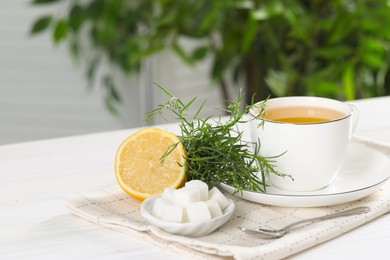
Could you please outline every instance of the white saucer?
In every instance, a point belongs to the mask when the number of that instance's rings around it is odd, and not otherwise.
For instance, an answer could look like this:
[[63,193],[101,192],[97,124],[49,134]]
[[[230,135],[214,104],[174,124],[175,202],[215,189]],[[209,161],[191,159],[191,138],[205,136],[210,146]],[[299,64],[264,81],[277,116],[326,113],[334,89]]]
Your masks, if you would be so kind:
[[[363,144],[351,142],[348,148],[347,157],[341,170],[331,184],[320,190],[305,192],[299,192],[283,190],[273,186],[267,187],[266,193],[249,191],[237,192],[234,195],[253,202],[277,206],[296,207],[314,207],[335,205],[360,199],[369,195],[377,191],[380,187],[390,176],[390,158],[378,151]],[[235,188],[223,183],[222,182],[221,187],[233,195]]]

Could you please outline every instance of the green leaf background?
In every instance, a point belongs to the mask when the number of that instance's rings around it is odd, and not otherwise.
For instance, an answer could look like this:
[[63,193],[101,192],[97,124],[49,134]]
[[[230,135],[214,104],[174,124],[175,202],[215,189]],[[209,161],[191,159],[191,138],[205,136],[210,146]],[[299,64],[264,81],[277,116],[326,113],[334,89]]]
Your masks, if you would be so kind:
[[[190,66],[207,58],[212,62],[209,76],[223,87],[228,81],[237,86],[243,82],[248,104],[254,92],[259,100],[268,96],[309,95],[322,96],[344,100],[386,95],[390,95],[390,51],[390,7],[387,0],[233,0],[101,0],[79,1],[55,0],[33,0],[32,4],[41,6],[56,3],[62,11],[42,15],[31,25],[30,32],[36,34],[50,30],[54,44],[68,43],[73,57],[87,62],[86,75],[90,82],[95,81],[97,68],[102,60],[109,60],[110,66],[131,75],[139,72],[141,61],[163,50],[171,50]],[[108,72],[103,77],[112,79],[103,81],[106,85],[107,98],[112,104],[120,100],[116,91],[115,78]],[[181,43],[182,38],[191,39],[199,44],[193,48],[188,48]],[[229,96],[222,91],[223,99],[232,100]],[[82,44],[86,38],[90,41],[88,47]]]

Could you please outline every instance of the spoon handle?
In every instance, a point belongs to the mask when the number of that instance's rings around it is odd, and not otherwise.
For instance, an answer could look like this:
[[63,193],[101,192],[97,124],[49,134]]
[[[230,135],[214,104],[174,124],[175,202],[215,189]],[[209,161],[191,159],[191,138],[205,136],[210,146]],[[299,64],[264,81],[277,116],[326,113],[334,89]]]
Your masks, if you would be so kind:
[[311,223],[320,221],[330,219],[347,216],[356,215],[357,215],[369,212],[370,209],[367,207],[356,207],[358,208],[353,208],[348,210],[342,211],[332,214],[322,216],[303,220],[295,222],[284,227],[282,230],[287,231],[296,226],[306,223]]

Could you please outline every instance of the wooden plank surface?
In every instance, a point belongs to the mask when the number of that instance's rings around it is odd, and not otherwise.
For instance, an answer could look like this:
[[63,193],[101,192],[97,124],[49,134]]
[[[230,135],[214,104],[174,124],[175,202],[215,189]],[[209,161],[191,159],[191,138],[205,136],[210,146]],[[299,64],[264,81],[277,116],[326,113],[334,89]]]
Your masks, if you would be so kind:
[[[171,252],[167,249],[159,248],[114,231],[106,229],[70,214],[61,201],[62,197],[74,192],[85,192],[99,190],[116,184],[113,172],[113,161],[116,150],[121,141],[136,129],[132,129],[32,142],[0,146],[0,259],[166,259],[182,259],[182,257]],[[376,220],[347,234],[297,255],[292,259],[357,259],[368,256],[372,259],[385,259],[390,257],[390,249],[388,245],[390,241],[390,214]],[[355,102],[361,107],[361,119],[356,133],[390,145],[390,97],[385,97]],[[162,125],[163,129],[179,131],[172,125]]]

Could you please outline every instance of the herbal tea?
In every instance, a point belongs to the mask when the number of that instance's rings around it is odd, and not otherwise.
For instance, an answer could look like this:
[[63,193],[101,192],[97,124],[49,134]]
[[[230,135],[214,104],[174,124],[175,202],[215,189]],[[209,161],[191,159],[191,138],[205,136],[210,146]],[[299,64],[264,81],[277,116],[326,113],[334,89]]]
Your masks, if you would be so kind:
[[282,178],[275,174],[269,174],[267,181],[274,186],[283,190],[294,191],[313,191],[321,189],[330,184],[341,169],[348,151],[350,141],[359,118],[359,110],[355,105],[337,100],[318,97],[294,96],[273,98],[259,102],[249,111],[252,118],[258,118],[259,115],[265,117],[267,122],[255,120],[250,120],[251,140],[260,142],[261,146],[257,151],[258,155],[276,159],[272,164],[277,172],[282,173],[292,178]]
[[266,110],[266,114],[264,118],[272,121],[292,123],[317,123],[330,121],[341,118],[345,116],[345,114],[339,111],[327,108],[318,107],[300,106],[290,106],[288,107],[283,107],[271,108]]

